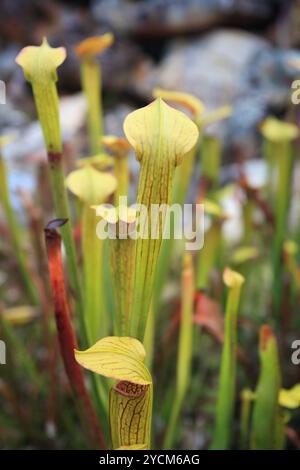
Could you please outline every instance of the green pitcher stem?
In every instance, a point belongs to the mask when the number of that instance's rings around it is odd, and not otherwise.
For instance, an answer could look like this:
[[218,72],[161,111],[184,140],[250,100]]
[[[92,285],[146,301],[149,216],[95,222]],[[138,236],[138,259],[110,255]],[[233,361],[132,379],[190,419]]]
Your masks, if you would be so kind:
[[244,450],[248,448],[249,444],[250,421],[251,409],[252,402],[253,398],[253,392],[248,389],[244,389],[241,394],[241,399],[240,422],[240,449]]
[[278,180],[275,202],[275,230],[272,249],[273,284],[273,289],[275,305],[275,312],[277,319],[277,327],[279,327],[282,290],[282,279],[281,281],[282,264],[281,260],[285,233],[288,220],[288,215],[290,200],[292,167],[293,163],[293,158],[291,144],[288,142],[284,142],[280,143],[274,144],[272,149],[276,158],[277,172],[277,182]]
[[226,306],[225,319],[225,326],[224,343],[222,353],[220,374],[217,401],[216,414],[216,420],[214,436],[212,445],[212,449],[224,450],[230,448],[231,443],[233,414],[234,408],[236,380],[237,342],[237,322],[238,308],[240,297],[240,286],[234,286],[229,289]]
[[98,154],[103,148],[101,138],[103,135],[102,108],[101,85],[101,74],[100,65],[92,58],[81,61],[81,75],[82,87],[87,101],[88,113],[88,128],[91,151],[92,154]]
[[255,393],[256,397],[252,415],[252,423],[250,445],[251,450],[276,450],[278,443],[278,438],[277,431],[279,407],[278,401],[279,393],[281,386],[281,374],[278,350],[277,341],[271,329],[268,325],[263,325],[260,330],[260,345],[259,349],[260,357],[260,373],[258,382]]
[[116,156],[115,159],[115,175],[117,179],[118,183],[118,185],[115,194],[115,204],[117,208],[119,205],[119,197],[126,196],[128,195],[129,183],[129,173],[128,160],[128,156]]
[[129,316],[131,308],[134,277],[135,253],[135,242],[131,238],[121,239],[116,238],[115,240],[110,240],[110,246],[111,268],[112,276],[116,307],[116,319],[115,326],[116,330],[115,334],[122,336],[129,336]]
[[177,360],[176,383],[175,395],[167,430],[163,447],[166,449],[171,449],[175,438],[176,428],[177,424],[184,401],[191,379],[191,368],[193,345],[193,323],[192,318],[193,314],[194,292],[195,288],[194,281],[194,276],[191,255],[186,254],[184,260],[184,266],[182,276],[181,314],[179,335],[178,354]]
[[196,283],[196,287],[198,290],[207,289],[209,282],[209,277],[211,270],[215,267],[219,253],[220,249],[222,232],[222,227],[221,223],[217,221],[213,221],[211,226],[205,235],[205,242],[203,247],[198,253],[197,260]]
[[220,175],[221,153],[221,144],[218,138],[214,136],[204,134],[202,138],[201,153],[201,175],[211,182],[213,189],[218,185]]
[[102,261],[103,253],[103,241],[97,237],[96,231],[97,219],[95,210],[84,204],[82,216],[82,250],[83,260],[84,282],[84,294],[85,302],[84,311],[86,326],[88,333],[89,344],[92,344],[108,334],[109,327],[103,293]]

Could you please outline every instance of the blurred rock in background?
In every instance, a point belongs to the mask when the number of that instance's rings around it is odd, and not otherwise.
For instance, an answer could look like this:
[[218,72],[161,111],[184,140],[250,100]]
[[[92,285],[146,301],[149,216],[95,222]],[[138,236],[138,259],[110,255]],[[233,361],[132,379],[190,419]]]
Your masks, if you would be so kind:
[[[217,130],[226,142],[226,160],[246,159],[257,157],[259,152],[257,127],[266,114],[272,112],[281,117],[291,110],[290,85],[299,73],[289,65],[290,59],[300,56],[297,48],[300,44],[300,1],[290,0],[102,0],[75,1],[1,0],[0,8],[0,77],[7,84],[7,105],[0,110],[0,124],[2,128],[16,127],[24,130],[35,116],[30,90],[14,60],[19,49],[28,44],[38,44],[45,35],[52,46],[64,45],[67,49],[68,59],[59,70],[59,88],[61,93],[71,95],[79,91],[80,86],[78,61],[72,47],[83,38],[110,30],[114,32],[116,39],[115,45],[101,57],[104,86],[104,103],[109,115],[109,121],[116,123],[121,110],[143,105],[152,99],[152,89],[156,86],[190,92],[202,99],[209,110],[227,104],[232,105],[234,111],[231,118],[221,123]],[[121,130],[121,122],[117,127]]]

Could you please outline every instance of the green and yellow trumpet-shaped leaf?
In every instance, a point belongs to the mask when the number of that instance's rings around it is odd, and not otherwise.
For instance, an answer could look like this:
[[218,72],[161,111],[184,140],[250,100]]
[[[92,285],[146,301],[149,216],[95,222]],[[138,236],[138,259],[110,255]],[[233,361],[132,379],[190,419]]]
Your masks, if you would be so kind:
[[223,276],[223,281],[229,290],[226,303],[225,320],[225,326],[224,343],[222,353],[219,383],[216,413],[216,419],[214,439],[212,447],[215,449],[228,449],[231,443],[233,414],[236,391],[236,373],[237,351],[237,319],[241,288],[245,280],[243,276],[227,267],[224,271]]
[[96,231],[98,220],[97,222],[96,211],[90,206],[105,203],[107,199],[115,191],[117,184],[116,178],[112,175],[108,173],[101,172],[89,165],[70,173],[66,179],[66,185],[71,192],[79,198],[82,203],[82,246],[84,281],[84,310],[86,326],[89,342],[94,342],[98,338],[108,334],[110,320],[106,310],[105,294],[103,272],[103,239],[98,238]]
[[146,353],[144,347],[137,339],[130,337],[120,337],[112,336],[101,339],[88,349],[84,351],[76,351],[75,354],[76,359],[83,367],[106,377],[121,381],[127,381],[141,385],[148,385],[152,383],[151,375],[144,363]]
[[194,123],[181,112],[167,105],[163,100],[158,98],[148,105],[129,114],[125,120],[124,125],[125,135],[135,151],[137,160],[142,164],[148,163],[150,169],[156,167],[160,169],[160,176],[165,173],[166,169],[164,166],[165,160],[169,167],[177,167],[182,161],[184,156],[196,145],[199,134],[197,128]]
[[190,253],[185,253],[183,261],[181,300],[181,311],[177,362],[176,383],[173,398],[173,403],[167,430],[165,435],[163,447],[167,449],[173,448],[177,430],[177,424],[191,380],[191,371],[193,351],[193,323],[194,301],[195,289],[192,256]]
[[134,277],[135,253],[135,242],[130,233],[135,230],[136,218],[136,210],[121,205],[116,208],[108,208],[104,205],[95,207],[97,215],[101,217],[107,222],[110,230],[113,230],[113,236],[109,241],[110,264],[116,307],[115,334],[125,336],[129,334],[129,318],[131,309]]
[[114,43],[114,37],[112,33],[105,33],[105,34],[97,36],[90,37],[83,40],[75,47],[75,51],[79,58],[83,60],[89,59],[94,57],[102,53]]
[[255,398],[254,392],[250,389],[246,388],[247,389],[243,389],[240,395],[241,402],[240,421],[240,449],[244,450],[248,448],[249,444],[249,429],[250,425],[251,409],[252,403]]
[[66,51],[64,47],[53,48],[49,45],[45,37],[42,42],[41,46],[28,46],[22,49],[15,61],[23,68],[25,77],[28,81],[32,82],[41,83],[45,80],[51,79],[56,82],[57,78],[56,70],[64,61],[66,57]]
[[114,163],[115,175],[117,179],[118,183],[118,187],[115,196],[115,205],[118,206],[120,197],[128,195],[129,181],[129,173],[128,158],[131,147],[129,143],[126,139],[111,135],[103,136],[102,142],[112,154],[115,158],[114,157],[115,162]]
[[78,168],[82,168],[86,166],[91,166],[97,170],[101,171],[105,171],[109,169],[114,167],[114,159],[109,155],[104,153],[100,153],[95,155],[83,158],[80,159],[76,161],[76,165]]
[[300,290],[300,267],[298,263],[297,256],[298,256],[299,248],[298,244],[293,240],[285,240],[283,248],[283,258],[287,269],[291,275],[295,286],[296,290]]
[[[20,364],[25,377],[32,383],[36,384],[37,387],[43,387],[44,382],[36,363],[31,353],[26,346],[23,339],[20,336],[16,328],[17,325],[23,325],[33,319],[34,317],[33,311],[35,310],[35,316],[38,315],[34,307],[27,306],[5,309],[4,310],[0,304],[0,326],[1,336],[5,341],[7,348],[11,351],[17,351],[20,356],[21,360]],[[19,311],[24,308],[23,312]],[[0,389],[1,387],[1,379],[0,381]],[[28,309],[28,312],[24,311]]]
[[213,217],[214,218],[224,220],[228,217],[227,216],[224,212],[222,205],[215,201],[211,199],[204,199],[202,203],[204,204],[204,209],[205,213]]
[[[252,391],[248,389],[244,389],[241,394],[242,407],[241,414],[241,448],[244,449],[248,448],[248,438],[251,409],[251,403],[256,401],[257,395]],[[278,398],[278,402],[281,407],[293,410],[300,407],[300,384],[295,384],[291,389],[280,389]],[[289,415],[283,413],[280,409],[278,415],[275,420],[277,424],[276,429],[273,430],[274,440],[272,441],[279,445],[278,448],[282,448],[284,443],[284,428],[289,419]]]
[[279,395],[279,403],[282,407],[290,409],[295,409],[300,407],[300,383],[299,383],[295,385],[290,389],[281,389]]
[[133,337],[108,337],[101,340],[85,351],[75,351],[75,356],[78,363],[87,369],[104,376],[118,381],[116,385],[111,388],[110,395],[110,422],[113,449],[128,448],[135,449],[150,448],[152,408],[152,380],[151,375],[144,363],[146,353],[142,344]]
[[198,120],[204,111],[205,107],[202,101],[193,95],[188,93],[176,91],[166,90],[159,88],[155,88],[153,91],[153,98],[160,98],[166,101],[183,106],[191,112],[195,121]]
[[122,381],[110,390],[110,420],[112,444],[114,449],[126,446],[129,447],[136,446],[131,450],[138,450],[139,448],[150,449],[151,429],[152,397],[152,385],[141,385],[126,381]]
[[[141,164],[137,201],[139,207],[146,207],[148,224],[140,224],[140,237],[136,240],[135,283],[133,298],[131,320],[131,335],[143,339],[150,306],[156,267],[162,241],[164,222],[161,212],[158,217],[158,221],[151,220],[151,207],[154,203],[159,206],[169,204],[171,199],[173,181],[175,169],[182,161],[185,155],[196,145],[199,133],[196,125],[182,113],[170,107],[159,98],[147,106],[129,114],[125,120],[124,125],[125,135],[135,151],[136,157]],[[151,228],[152,223],[156,228],[156,236],[152,237]]]
[[281,376],[277,343],[276,338],[271,328],[267,325],[263,325],[260,330],[260,342],[259,346],[260,360],[260,372],[258,384],[255,393],[256,399],[254,405],[252,420],[251,441],[251,448],[255,450],[276,450],[277,428],[279,421],[279,394],[281,383]]
[[200,117],[199,124],[202,127],[204,127],[219,121],[227,118],[231,116],[232,112],[232,107],[228,105],[224,106],[208,112],[204,114]]
[[296,139],[299,135],[299,131],[296,125],[291,123],[287,123],[277,119],[274,117],[267,117],[263,122],[260,129],[263,136],[267,139],[273,142],[277,142],[288,141]]
[[[51,186],[56,218],[71,220],[70,213],[66,190],[64,182],[64,171],[62,147],[62,141],[59,114],[59,102],[56,85],[57,77],[57,67],[63,63],[66,57],[66,52],[64,48],[51,48],[45,38],[40,47],[30,46],[23,48],[16,58],[16,62],[23,68],[25,78],[31,83],[33,94],[38,116],[42,129],[48,156]],[[76,304],[76,309],[80,322],[82,334],[86,339],[85,329],[83,317],[83,303],[75,249],[71,224],[69,223],[64,225],[61,229],[64,244],[66,251],[66,255],[71,285]]]
[[220,204],[216,201],[209,199],[205,199],[201,202],[204,204],[204,213],[209,216],[211,220],[211,224],[205,235],[205,242],[203,248],[198,252],[197,261],[196,284],[197,289],[206,289],[208,285],[211,272],[216,266],[218,263],[219,256],[221,252],[222,238],[222,224],[228,217]]
[[80,68],[82,89],[86,98],[88,110],[88,129],[90,141],[91,153],[96,154],[102,150],[103,121],[102,110],[102,98],[101,91],[102,85],[101,70],[100,65],[97,61],[96,56],[102,53],[114,43],[114,37],[110,32],[103,35],[91,37],[84,40],[75,47],[75,51],[80,60],[81,64]]
[[61,152],[62,148],[60,127],[59,122],[58,98],[55,83],[57,80],[57,69],[64,61],[66,57],[66,51],[64,47],[53,48],[49,45],[46,38],[44,38],[41,46],[28,46],[22,49],[15,60],[23,69],[26,80],[31,82],[39,119],[42,127],[48,152]]
[[[234,271],[229,268],[225,268],[223,275],[223,279],[224,283],[229,289],[233,289],[235,291],[235,295],[236,297],[236,292],[240,292],[241,287],[245,281],[244,277],[240,274],[238,272]],[[233,304],[236,305],[236,303]],[[239,299],[234,299],[237,300]]]
[[4,319],[12,325],[22,325],[26,324],[30,322],[39,316],[39,312],[36,307],[31,306],[27,305],[23,305],[21,306],[13,307],[1,310],[1,314]]
[[116,224],[120,221],[120,222],[124,222],[129,224],[135,222],[137,214],[137,210],[133,207],[128,207],[125,205],[121,205],[117,207],[112,207],[104,204],[97,206],[91,206],[97,210],[97,214],[99,215],[109,223]]
[[[172,196],[172,204],[184,204],[189,188],[194,165],[199,146],[196,145],[186,154],[181,166],[176,169],[175,173]],[[172,91],[159,88],[155,88],[152,95],[156,98],[160,98],[170,103],[184,108],[191,113],[193,120],[197,126],[198,122],[204,110],[204,105],[201,100],[191,94],[178,91]],[[170,260],[172,255],[174,242],[172,237],[164,241],[162,246],[158,264],[154,288],[153,299],[153,309],[154,313],[158,311],[162,290],[170,267]],[[173,221],[170,221],[170,233],[174,233],[174,226]]]
[[289,255],[291,256],[295,256],[299,252],[299,248],[297,243],[293,240],[286,240],[284,243],[284,252]]
[[117,186],[117,181],[115,177],[109,173],[101,172],[89,165],[87,165],[70,173],[66,179],[66,184],[69,190],[74,194],[82,201],[89,206],[103,203],[107,198],[110,195],[114,192]]
[[112,135],[105,135],[107,136],[103,136],[102,141],[105,146],[109,149],[114,156],[119,157],[127,156],[131,149],[131,147],[128,141],[124,138]]
[[[192,113],[192,118],[197,126],[204,109],[204,104],[198,98],[191,94],[183,92],[165,90],[160,88],[156,88],[152,91],[155,98],[160,98],[176,105],[179,105],[185,108]],[[194,146],[186,155],[179,171],[176,171],[174,184],[173,197],[173,203],[183,204],[185,200],[190,181],[198,146]]]
[[166,90],[158,87],[154,89],[152,94],[154,98],[160,98],[168,102],[179,105],[184,107],[192,113],[193,118],[195,122],[199,127],[203,127],[209,124],[228,118],[232,113],[232,107],[228,105],[215,109],[217,110],[205,112],[205,107],[203,103],[200,99],[193,95],[189,93],[171,90]]
[[123,446],[115,450],[143,450],[147,449],[147,448],[146,444],[139,444],[137,445],[127,446]]
[[282,265],[281,261],[285,232],[288,219],[291,197],[292,176],[294,160],[294,154],[293,143],[299,135],[299,131],[296,125],[281,121],[273,117],[269,117],[261,124],[261,132],[264,138],[264,151],[266,156],[269,176],[269,189],[271,202],[274,204],[275,226],[272,247],[272,265],[273,281],[274,303],[274,310],[278,322],[279,320],[282,291]]
[[232,263],[236,265],[239,265],[255,259],[259,256],[259,251],[257,247],[251,246],[244,246],[237,248],[234,252],[231,258]]

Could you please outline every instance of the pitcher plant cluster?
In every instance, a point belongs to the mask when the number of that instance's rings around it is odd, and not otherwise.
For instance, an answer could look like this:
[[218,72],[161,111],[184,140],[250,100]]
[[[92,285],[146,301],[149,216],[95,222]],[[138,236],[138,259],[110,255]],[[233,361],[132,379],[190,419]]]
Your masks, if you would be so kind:
[[[295,143],[299,135],[297,125],[269,117],[261,125],[264,158],[267,166],[267,180],[264,187],[252,186],[240,164],[238,181],[221,186],[222,142],[212,130],[212,123],[231,117],[230,105],[209,112],[199,99],[187,93],[154,88],[152,102],[128,114],[123,124],[124,136],[105,135],[102,100],[101,55],[114,44],[113,34],[87,38],[75,47],[87,111],[88,156],[73,159],[69,172],[62,140],[57,83],[57,70],[67,58],[64,47],[52,48],[45,38],[40,46],[28,46],[21,50],[16,59],[30,85],[47,152],[47,172],[54,213],[52,220],[44,220],[43,210],[27,202],[30,231],[34,237],[35,262],[27,254],[28,234],[16,216],[9,193],[7,171],[1,151],[13,137],[0,137],[0,196],[26,306],[0,307],[0,327],[8,346],[22,357],[22,367],[31,382],[49,393],[50,416],[57,392],[55,380],[60,355],[72,395],[75,420],[81,423],[87,447],[137,450],[155,448],[176,449],[184,422],[195,413],[200,414],[207,381],[210,389],[211,419],[204,432],[208,447],[215,449],[283,449],[291,433],[290,422],[300,406],[300,385],[294,382],[286,389],[281,357],[281,340],[291,326],[299,327],[300,319],[286,313],[288,308],[293,312],[300,297],[299,228],[288,231]],[[37,321],[41,322],[46,353],[45,378],[37,364],[38,360],[27,349],[17,328]],[[177,237],[178,219],[159,208],[182,208],[192,197],[191,212],[201,209],[201,241],[197,240],[197,230]],[[237,194],[241,205],[243,233],[239,244],[232,248],[224,235],[224,227],[230,219],[223,201]],[[248,322],[257,345],[259,364],[254,375],[248,372],[255,358],[246,356],[250,339],[242,328]],[[136,195],[132,200],[129,159],[133,154],[140,165]],[[8,361],[7,385],[0,381],[0,391],[7,390],[16,379]],[[205,362],[213,346],[217,351],[212,362]],[[168,298],[168,286],[174,282],[177,290]],[[114,236],[98,235],[104,227]],[[27,419],[16,411],[17,419],[24,423]],[[44,260],[50,276],[45,275]],[[58,342],[60,354],[53,345]],[[213,381],[213,370],[219,379]]]

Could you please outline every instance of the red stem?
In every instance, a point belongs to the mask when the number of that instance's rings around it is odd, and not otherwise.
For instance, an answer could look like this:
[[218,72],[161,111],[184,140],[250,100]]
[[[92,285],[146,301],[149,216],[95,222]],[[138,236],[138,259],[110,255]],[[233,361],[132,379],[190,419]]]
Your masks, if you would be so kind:
[[83,405],[82,409],[84,413],[83,418],[86,420],[92,440],[99,447],[103,449],[106,448],[103,434],[98,424],[96,414],[85,386],[83,373],[81,368],[75,359],[74,350],[77,346],[76,338],[71,323],[68,306],[64,278],[61,250],[61,237],[56,229],[67,221],[59,219],[49,223],[45,230],[45,236],[48,261],[56,325],[60,349],[66,373],[75,397],[81,401]]

